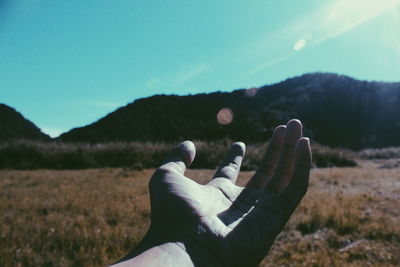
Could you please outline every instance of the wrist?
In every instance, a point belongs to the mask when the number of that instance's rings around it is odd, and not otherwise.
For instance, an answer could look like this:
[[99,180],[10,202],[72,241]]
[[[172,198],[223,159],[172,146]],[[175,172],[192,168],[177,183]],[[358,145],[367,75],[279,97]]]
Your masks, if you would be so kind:
[[[191,223],[185,223],[181,225],[172,225],[169,227],[159,227],[160,224],[156,224],[152,224],[146,236],[143,240],[149,244],[160,244],[173,243],[177,245],[188,255],[195,266],[224,266],[219,259],[219,255],[216,255],[216,250],[209,248],[210,244],[209,240],[204,240],[203,241],[204,237],[200,239],[198,233],[193,231],[194,227],[187,227]],[[161,224],[163,226],[166,224]]]
[[139,244],[123,258],[117,262],[120,263],[137,258],[147,257],[156,254],[157,258],[163,261],[163,266],[224,266],[217,259],[216,255],[213,255],[209,250],[205,248],[197,242],[188,238],[183,236],[180,237],[173,235],[173,231],[169,231],[166,229],[159,229],[156,227],[151,226],[145,236]]
[[180,244],[175,243],[167,243],[155,246],[148,249],[135,256],[131,257],[125,257],[118,262],[112,267],[144,266],[149,267],[153,266],[174,267],[193,267],[195,266],[187,252],[182,248]]

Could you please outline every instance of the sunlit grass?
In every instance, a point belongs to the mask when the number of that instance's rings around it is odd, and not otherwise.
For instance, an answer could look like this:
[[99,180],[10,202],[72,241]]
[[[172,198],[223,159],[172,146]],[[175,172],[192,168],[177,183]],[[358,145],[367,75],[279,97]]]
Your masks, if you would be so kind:
[[[74,171],[39,170],[35,171],[0,171],[0,266],[103,266],[116,260],[139,242],[149,225],[149,204],[147,184],[152,170],[135,171],[117,168],[113,169],[105,168]],[[366,162],[363,167],[314,169],[312,173],[311,186],[306,196],[282,234],[278,238],[269,255],[263,262],[263,266],[288,265],[342,266],[351,264],[355,266],[378,265],[394,266],[400,263],[398,251],[400,251],[400,228],[399,189],[400,173],[397,169],[380,169],[372,163]],[[210,170],[190,170],[187,175],[202,183],[207,182],[214,172]],[[239,184],[244,184],[250,177],[253,172],[243,172],[239,180]]]

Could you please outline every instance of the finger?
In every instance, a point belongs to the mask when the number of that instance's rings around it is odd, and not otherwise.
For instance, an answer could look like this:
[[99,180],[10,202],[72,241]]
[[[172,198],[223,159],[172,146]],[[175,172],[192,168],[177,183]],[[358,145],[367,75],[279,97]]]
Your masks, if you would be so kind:
[[293,172],[295,161],[295,149],[297,142],[301,137],[302,133],[302,126],[300,120],[290,120],[287,124],[285,133],[283,149],[280,157],[279,162],[274,174],[268,183],[266,189],[273,192],[281,192],[283,188],[287,185],[290,178]]
[[264,188],[268,180],[272,175],[278,163],[279,159],[283,146],[286,126],[281,124],[280,126],[276,127],[274,131],[270,141],[267,149],[259,167],[254,175],[245,187],[252,188]]
[[190,141],[184,141],[174,148],[166,157],[163,163],[158,169],[162,168],[170,171],[174,171],[178,172],[183,175],[184,175],[185,172],[187,167],[193,162],[196,152],[194,144]]
[[310,142],[308,138],[301,138],[298,142],[296,148],[296,160],[295,167],[292,178],[287,186],[282,193],[281,196],[290,202],[292,206],[292,210],[294,210],[302,198],[305,194],[307,190],[309,182],[309,176],[311,165],[312,157],[311,155]]
[[233,143],[228,153],[225,158],[216,172],[213,178],[225,178],[229,179],[232,183],[235,183],[240,170],[240,168],[245,152],[245,144],[241,142]]

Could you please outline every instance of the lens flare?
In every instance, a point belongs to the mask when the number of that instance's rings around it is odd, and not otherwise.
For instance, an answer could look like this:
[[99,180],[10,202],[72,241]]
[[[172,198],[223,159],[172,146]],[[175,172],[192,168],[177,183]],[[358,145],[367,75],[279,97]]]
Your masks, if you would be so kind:
[[222,108],[217,114],[217,119],[218,123],[222,125],[226,125],[231,123],[233,119],[233,113],[231,109],[227,108]]
[[294,45],[293,48],[295,51],[299,51],[300,50],[306,45],[306,41],[303,39],[298,40]]
[[253,97],[257,94],[258,88],[254,87],[250,88],[249,88],[245,90],[245,95],[248,97]]

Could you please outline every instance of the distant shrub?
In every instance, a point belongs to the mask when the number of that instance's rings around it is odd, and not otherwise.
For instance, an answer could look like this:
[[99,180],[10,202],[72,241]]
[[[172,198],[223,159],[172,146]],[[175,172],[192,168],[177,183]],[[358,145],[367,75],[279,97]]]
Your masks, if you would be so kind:
[[[356,159],[358,155],[354,152],[346,149],[332,148],[316,144],[312,144],[313,162],[313,166],[322,168],[327,167],[353,167],[357,166]],[[224,156],[229,147],[232,142],[228,140],[223,141],[209,142],[196,141],[197,153],[195,161],[192,167],[197,168],[216,168]],[[267,144],[251,144],[247,145],[245,157],[242,164],[242,170],[255,170],[259,165],[265,152]]]
[[356,157],[357,159],[357,154],[354,152],[346,149],[332,148],[324,146],[318,144],[314,144],[312,147],[313,164],[317,167],[353,167],[357,166]]
[[78,169],[108,167],[126,167],[134,169],[151,168],[160,164],[163,158],[172,146],[164,143],[132,142],[126,143],[120,142],[101,144],[65,143],[53,142],[55,143],[45,143],[23,140],[10,142],[0,144],[0,169],[8,168],[13,169],[37,169],[41,168],[56,169]]
[[386,147],[388,148],[369,149],[365,149],[359,152],[360,157],[364,159],[385,159],[396,158],[400,158],[400,147]]
[[[225,156],[230,147],[233,142],[228,139],[224,140],[211,142],[199,141],[195,141],[196,149],[196,158],[191,167],[196,169],[199,168],[217,168],[218,166]],[[258,166],[265,152],[266,144],[249,144],[246,148],[246,152],[245,157],[242,163],[241,170],[255,170]]]
[[[49,143],[32,141],[20,140],[0,144],[0,169],[78,169],[112,167],[122,167],[134,169],[153,168],[159,166],[168,151],[176,145],[175,143],[157,142],[159,143],[143,142],[119,142],[92,144],[82,143],[69,143],[55,142]],[[196,159],[191,167],[197,169],[215,169],[223,159],[230,146],[233,141],[227,140],[221,140],[212,142],[200,141],[195,141],[197,150],[196,155]],[[317,167],[328,167],[335,166],[340,167],[353,166],[357,165],[354,159],[355,153],[346,150],[338,149],[333,149],[318,145],[313,145],[313,152],[314,165]],[[255,170],[260,163],[265,151],[266,144],[249,144],[247,147],[246,156],[242,164],[242,170]]]

